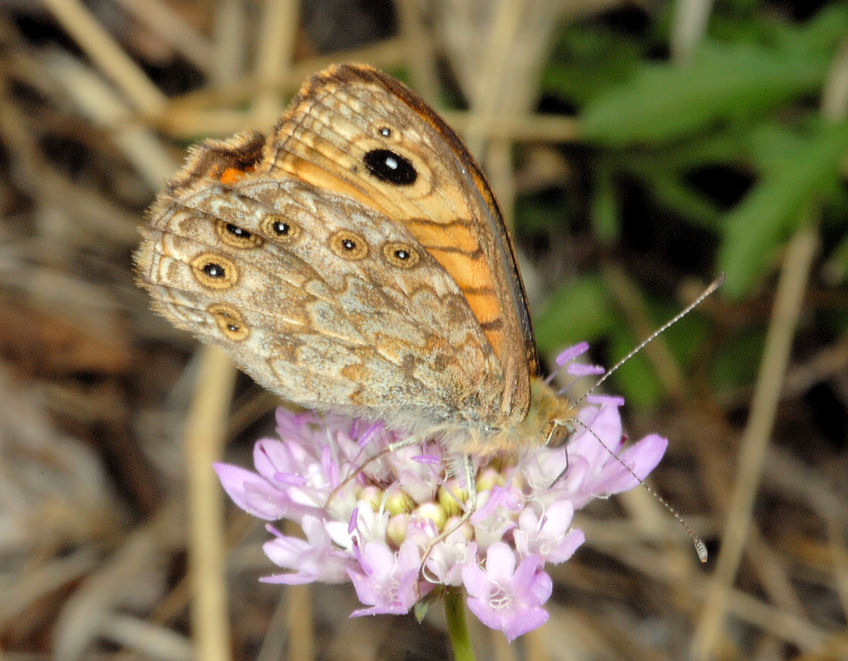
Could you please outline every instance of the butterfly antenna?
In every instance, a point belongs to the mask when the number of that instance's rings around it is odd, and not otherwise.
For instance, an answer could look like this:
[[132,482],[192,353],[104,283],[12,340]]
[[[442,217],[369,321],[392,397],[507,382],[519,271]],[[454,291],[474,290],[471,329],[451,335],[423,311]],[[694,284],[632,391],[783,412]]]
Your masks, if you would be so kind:
[[721,274],[692,302],[681,311],[656,330],[629,352],[612,367],[603,374],[598,381],[585,392],[574,404],[579,404],[583,401],[621,367],[629,360],[657,337],[688,314],[705,299],[716,291],[725,282],[725,275]]
[[637,480],[639,484],[665,508],[681,526],[688,536],[692,544],[701,563],[706,563],[708,559],[708,552],[705,544],[701,538],[697,535],[678,511],[669,503],[654,489],[635,473],[631,466],[626,463],[587,425],[578,419],[570,421],[575,423],[590,433],[611,456],[631,475]]

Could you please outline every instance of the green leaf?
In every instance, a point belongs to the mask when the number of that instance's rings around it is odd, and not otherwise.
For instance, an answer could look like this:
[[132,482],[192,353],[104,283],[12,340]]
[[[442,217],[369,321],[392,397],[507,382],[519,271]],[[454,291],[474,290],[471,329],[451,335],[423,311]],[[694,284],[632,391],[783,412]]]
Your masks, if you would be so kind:
[[722,245],[719,252],[719,269],[727,274],[727,283],[722,292],[727,296],[738,298],[749,292],[766,270],[769,257],[802,221],[804,210],[811,201],[837,182],[839,177],[839,163],[848,149],[848,121],[834,125],[819,123],[801,146],[793,145],[779,157],[770,161],[770,165],[754,188],[738,206],[725,218]]
[[542,72],[540,86],[543,93],[568,102],[582,104],[592,96],[599,87],[605,87],[627,79],[644,56],[642,52],[647,46],[632,35],[626,34],[607,28],[596,26],[588,27],[584,24],[573,24],[560,31],[557,36],[552,55]]
[[718,122],[736,118],[760,116],[795,97],[816,91],[822,83],[830,62],[830,55],[819,52],[800,59],[795,54],[748,44],[723,44],[705,41],[687,66],[668,64],[645,64],[630,81],[598,95],[585,108],[581,116],[581,131],[584,138],[601,144],[620,145],[674,139]]
[[544,309],[535,319],[535,326],[537,345],[542,354],[549,354],[580,341],[591,341],[605,334],[614,324],[615,314],[609,296],[600,279],[596,276],[585,276],[574,280],[556,290],[549,299]]
[[653,194],[659,202],[675,212],[692,224],[706,228],[714,228],[716,219],[721,216],[718,207],[691,186],[682,182],[678,178],[660,175],[653,179]]
[[616,242],[620,232],[618,203],[610,169],[605,167],[599,167],[594,180],[594,188],[591,203],[591,219],[595,234],[602,246],[610,246]]
[[711,379],[715,391],[724,392],[743,387],[749,387],[755,381],[764,344],[764,335],[760,330],[749,329],[726,340],[719,346],[713,363],[711,367]]

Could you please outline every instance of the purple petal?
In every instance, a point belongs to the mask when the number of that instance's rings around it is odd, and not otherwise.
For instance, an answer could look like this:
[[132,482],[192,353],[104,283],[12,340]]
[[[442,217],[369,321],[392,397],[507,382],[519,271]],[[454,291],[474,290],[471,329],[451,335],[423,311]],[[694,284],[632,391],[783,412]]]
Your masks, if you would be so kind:
[[366,428],[359,437],[357,442],[360,447],[364,447],[370,443],[374,438],[383,428],[383,423],[375,422]]
[[354,507],[349,519],[347,531],[349,535],[353,533],[357,526],[359,507]]
[[[372,607],[354,611],[350,617],[385,613],[390,614],[406,614],[419,598],[418,573],[420,562],[420,554],[414,543],[407,541],[402,545],[400,550],[394,555],[385,544],[375,543],[366,544],[363,555],[371,569],[370,575],[354,569],[348,569],[348,573],[360,602]],[[431,588],[424,586],[425,593]]]
[[424,464],[435,465],[440,465],[443,458],[439,455],[419,455],[411,458],[413,461]]
[[324,528],[323,522],[315,517],[306,515],[301,523],[306,539],[281,535],[277,531],[275,539],[265,543],[263,549],[267,557],[278,566],[296,570],[294,573],[273,575],[260,580],[271,583],[298,584],[316,581],[335,583],[343,582],[347,578],[345,558],[337,552]]
[[571,529],[565,536],[553,551],[546,557],[547,561],[554,564],[558,564],[566,561],[572,557],[574,553],[585,541],[585,535],[581,529]]
[[266,520],[274,520],[282,518],[290,511],[289,503],[283,495],[263,478],[250,471],[232,465],[216,462],[213,466],[224,489],[237,506],[254,516]]
[[628,464],[633,463],[635,472],[642,479],[648,476],[657,465],[664,455],[668,445],[668,440],[656,434],[649,434],[622,453],[621,458]]
[[538,569],[542,561],[534,556],[524,559],[513,574],[510,567],[514,567],[515,559],[513,553],[506,544],[498,543],[491,546],[487,554],[486,575],[481,578],[478,567],[469,567],[463,570],[463,582],[469,595],[467,606],[481,622],[490,628],[503,631],[510,640],[543,624],[548,618],[548,613],[540,606],[551,596],[552,582],[548,575]]
[[[655,434],[651,434],[626,450],[619,455],[620,462],[613,460],[608,463],[593,486],[598,495],[608,495],[620,493],[638,485],[640,480],[644,480],[660,461],[667,447],[668,440]],[[624,466],[629,466],[638,479]]]
[[541,605],[547,602],[552,593],[552,580],[550,575],[540,569],[535,575],[530,587],[530,591],[534,600],[537,605]]
[[612,406],[618,408],[623,406],[625,402],[624,397],[616,396],[593,394],[591,394],[586,397],[586,401],[589,403],[601,406]]
[[549,618],[549,614],[544,608],[538,607],[524,609],[511,618],[506,619],[501,629],[510,641],[543,625]]
[[516,563],[516,559],[514,551],[506,544],[502,542],[498,542],[488,548],[486,561],[486,572],[491,580],[499,584],[503,582],[507,582],[511,580],[515,571]]
[[567,366],[566,371],[569,375],[576,376],[599,375],[605,373],[605,369],[601,366],[578,363],[574,363]]
[[530,590],[535,579],[537,570],[544,564],[543,560],[537,556],[531,555],[522,560],[516,569],[511,579],[513,589],[517,592],[522,592]]
[[589,344],[584,341],[567,348],[557,355],[555,361],[557,365],[561,367],[578,356],[589,350]]
[[503,626],[502,619],[499,612],[492,608],[487,596],[478,598],[469,596],[466,602],[468,609],[486,626],[494,630],[502,630]]

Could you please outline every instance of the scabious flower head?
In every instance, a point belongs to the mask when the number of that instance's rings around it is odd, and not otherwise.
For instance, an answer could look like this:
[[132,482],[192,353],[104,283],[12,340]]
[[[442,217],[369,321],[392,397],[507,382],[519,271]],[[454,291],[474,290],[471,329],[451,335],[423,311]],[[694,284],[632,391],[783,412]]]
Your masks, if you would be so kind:
[[[291,519],[300,525],[304,537],[287,536],[268,523],[272,539],[263,546],[270,561],[287,571],[261,579],[270,583],[351,582],[363,606],[352,615],[404,614],[437,586],[464,586],[468,607],[486,626],[502,631],[511,640],[543,624],[549,618],[544,606],[553,588],[545,566],[567,561],[584,540],[584,533],[571,525],[574,512],[592,500],[632,488],[656,466],[668,441],[654,434],[622,451],[623,438],[619,414],[620,398],[590,397],[580,411],[574,433],[564,447],[532,449],[508,461],[500,457],[475,468],[476,508],[464,522],[461,517],[469,493],[450,470],[451,460],[436,441],[426,441],[388,452],[388,445],[403,441],[403,437],[376,424],[336,415],[294,414],[285,409],[277,409],[278,439],[262,439],[254,445],[254,472],[223,463],[215,466],[224,488],[238,506],[257,517],[269,521]],[[571,362],[588,348],[583,344],[564,351],[556,363],[575,377],[599,369]]]

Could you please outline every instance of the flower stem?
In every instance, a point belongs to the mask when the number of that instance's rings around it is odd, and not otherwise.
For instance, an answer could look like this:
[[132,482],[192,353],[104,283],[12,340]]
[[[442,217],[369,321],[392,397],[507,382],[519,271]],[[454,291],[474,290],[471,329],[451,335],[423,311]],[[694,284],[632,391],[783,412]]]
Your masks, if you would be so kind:
[[445,595],[445,610],[449,636],[455,661],[476,661],[472,648],[466,621],[464,602],[463,604],[464,591],[460,588],[449,588]]

